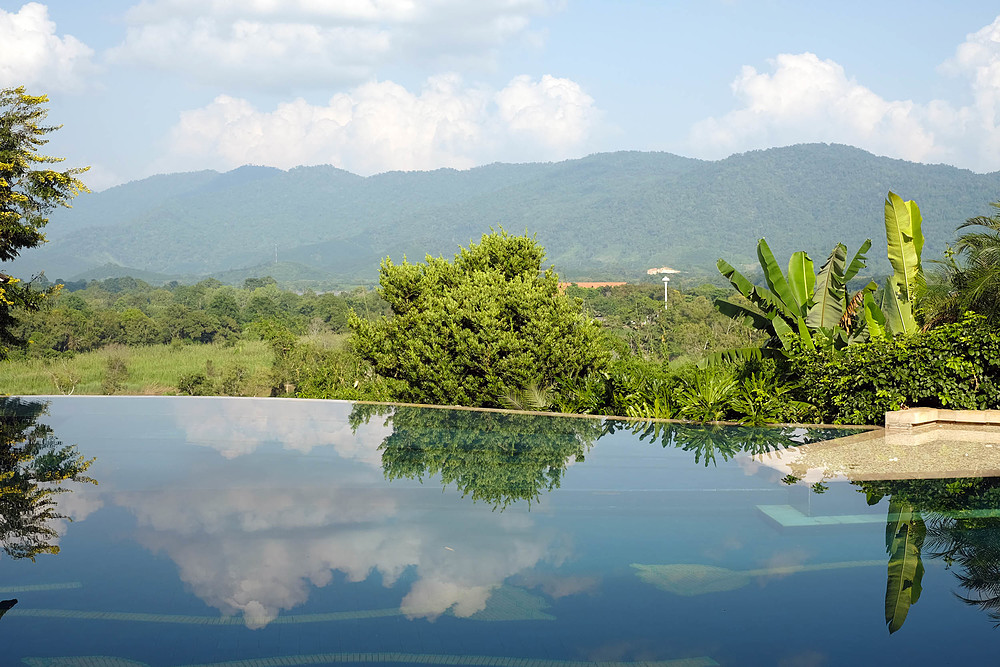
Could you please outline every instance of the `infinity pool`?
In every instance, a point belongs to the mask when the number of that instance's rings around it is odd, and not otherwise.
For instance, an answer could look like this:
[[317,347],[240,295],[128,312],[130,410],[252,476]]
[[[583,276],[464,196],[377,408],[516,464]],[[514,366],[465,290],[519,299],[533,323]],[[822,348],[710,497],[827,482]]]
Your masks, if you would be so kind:
[[997,478],[853,481],[832,473],[803,473],[787,463],[799,445],[851,435],[835,429],[702,427],[279,399],[54,397],[41,415],[34,399],[0,399],[6,452],[16,451],[24,419],[50,427],[45,452],[70,444],[86,459],[97,458],[86,473],[98,483],[64,483],[45,543],[24,544],[31,503],[0,482],[4,553],[0,553],[0,664],[38,667],[258,667],[368,663],[576,667],[580,665],[699,665],[982,664],[995,650],[1000,610],[1000,488]]

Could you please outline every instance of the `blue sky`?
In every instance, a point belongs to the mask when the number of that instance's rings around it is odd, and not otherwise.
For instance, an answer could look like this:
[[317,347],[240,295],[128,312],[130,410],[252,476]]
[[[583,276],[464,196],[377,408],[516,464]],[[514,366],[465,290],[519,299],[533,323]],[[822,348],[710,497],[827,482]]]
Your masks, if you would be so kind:
[[881,155],[923,162],[951,164],[981,172],[1000,170],[1000,8],[989,2],[838,2],[711,0],[680,2],[572,0],[116,0],[25,3],[0,0],[0,87],[22,85],[51,97],[51,121],[64,124],[47,148],[73,165],[92,165],[88,180],[95,190],[160,172],[231,168],[248,163],[288,168],[302,164],[331,164],[358,173],[562,159],[615,149],[660,150],[711,160],[747,150],[815,141],[852,144]]

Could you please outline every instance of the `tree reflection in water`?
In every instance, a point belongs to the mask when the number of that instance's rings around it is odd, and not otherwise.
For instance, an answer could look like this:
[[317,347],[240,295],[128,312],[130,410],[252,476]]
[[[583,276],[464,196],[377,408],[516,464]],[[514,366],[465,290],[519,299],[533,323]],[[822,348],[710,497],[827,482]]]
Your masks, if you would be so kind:
[[587,418],[565,418],[524,414],[356,404],[350,416],[350,424],[354,430],[374,417],[385,417],[386,426],[392,425],[393,431],[381,444],[383,473],[388,480],[405,478],[421,480],[439,474],[444,487],[453,484],[466,496],[502,509],[519,500],[537,501],[542,493],[559,487],[567,464],[571,461],[582,462],[588,450],[602,434],[601,420]]
[[620,421],[607,421],[604,432],[628,431],[638,436],[641,441],[658,442],[665,448],[671,447],[694,453],[695,463],[717,464],[717,455],[726,461],[740,453],[757,456],[813,442],[830,439],[845,434],[843,429],[824,428],[780,427],[756,427],[732,425],[680,423],[675,422]]
[[[954,573],[964,594],[956,594],[958,598],[987,612],[988,616],[1000,627],[1000,478],[961,478],[953,479],[869,481],[855,483],[867,494],[869,504],[875,504],[884,497],[890,497],[889,524],[901,525],[908,517],[914,528],[911,549],[919,559],[922,547],[931,558],[941,558]],[[890,620],[890,592],[894,590],[893,572],[904,568],[899,562],[905,559],[903,553],[891,554],[887,592],[887,622],[892,633],[895,624]],[[919,596],[920,581],[917,576],[912,602]],[[905,612],[894,628],[901,627]]]
[[387,479],[420,479],[439,474],[444,486],[454,483],[464,496],[502,508],[517,500],[537,501],[541,494],[559,487],[567,464],[571,461],[583,461],[586,453],[599,438],[620,431],[628,431],[648,441],[694,453],[695,462],[715,463],[718,454],[724,461],[741,452],[757,455],[842,435],[843,429],[787,427],[770,428],[636,421],[605,420],[497,412],[428,409],[415,407],[356,404],[350,416],[350,424],[355,431],[374,417],[385,417],[385,424],[394,430],[381,444],[383,471]]
[[37,422],[46,412],[48,403],[0,396],[0,547],[12,558],[33,558],[40,553],[59,553],[59,546],[53,543],[58,535],[52,524],[55,520],[68,518],[57,511],[56,497],[70,490],[59,485],[67,480],[97,484],[95,480],[83,475],[95,459],[84,459],[74,446],[65,446],[54,436],[51,427]]

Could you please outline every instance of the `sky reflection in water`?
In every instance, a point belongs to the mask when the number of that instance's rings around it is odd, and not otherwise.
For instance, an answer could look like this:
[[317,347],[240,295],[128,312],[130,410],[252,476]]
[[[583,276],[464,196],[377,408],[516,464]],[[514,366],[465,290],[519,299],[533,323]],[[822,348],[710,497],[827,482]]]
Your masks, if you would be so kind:
[[[58,511],[75,521],[56,524],[61,554],[0,561],[0,597],[19,601],[0,617],[0,631],[14,638],[7,655],[35,666],[84,665],[83,656],[103,656],[152,666],[203,665],[268,657],[290,664],[325,664],[353,658],[386,663],[445,662],[440,656],[482,656],[528,667],[534,660],[593,661],[688,660],[689,664],[839,664],[859,655],[925,661],[935,652],[912,640],[927,631],[956,637],[941,659],[975,659],[993,640],[992,568],[1000,559],[994,527],[992,481],[849,484],[833,480],[824,494],[787,482],[775,449],[841,434],[827,431],[704,428],[407,408],[392,409],[315,401],[71,397],[52,399],[45,422],[62,442],[97,460],[88,472],[100,485],[78,485],[58,498]],[[921,570],[914,598],[912,564],[899,562],[916,549]],[[887,617],[895,567],[898,571],[894,620]],[[977,506],[980,515],[954,518],[962,503]],[[908,590],[904,615],[900,620],[900,590]]]

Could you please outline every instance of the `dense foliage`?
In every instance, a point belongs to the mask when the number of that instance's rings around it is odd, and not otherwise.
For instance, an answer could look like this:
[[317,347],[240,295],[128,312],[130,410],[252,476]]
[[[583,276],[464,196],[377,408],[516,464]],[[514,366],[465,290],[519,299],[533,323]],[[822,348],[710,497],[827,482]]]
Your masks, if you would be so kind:
[[944,325],[926,332],[852,345],[840,355],[799,354],[791,359],[791,375],[799,379],[797,393],[800,398],[816,406],[824,419],[838,423],[877,424],[882,422],[886,411],[919,406],[958,409],[994,409],[1000,405],[1000,330],[989,325],[982,316],[969,314],[961,322]]
[[382,262],[379,294],[391,307],[393,316],[375,321],[351,316],[355,350],[382,376],[399,381],[399,395],[404,401],[498,407],[502,397],[528,385],[548,386],[572,382],[604,367],[607,359],[598,327],[581,314],[579,307],[558,291],[558,279],[551,270],[542,271],[543,250],[531,237],[499,233],[484,235],[479,243],[460,250],[453,262],[429,256],[424,264]]
[[753,329],[720,314],[713,306],[714,299],[723,297],[740,298],[728,289],[706,284],[682,290],[669,289],[668,304],[664,304],[664,289],[658,281],[597,288],[581,288],[571,284],[566,291],[567,295],[581,301],[585,313],[599,322],[602,328],[617,341],[620,356],[636,358],[643,361],[678,364],[694,363],[715,350],[750,345],[763,340],[763,336]]

